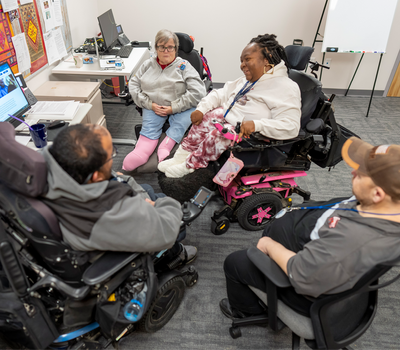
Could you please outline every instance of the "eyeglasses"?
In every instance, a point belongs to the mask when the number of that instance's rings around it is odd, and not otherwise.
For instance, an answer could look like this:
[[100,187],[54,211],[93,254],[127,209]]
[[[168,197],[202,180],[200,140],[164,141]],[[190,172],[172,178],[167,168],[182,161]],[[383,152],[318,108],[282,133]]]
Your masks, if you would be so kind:
[[118,149],[113,145],[113,149],[111,157],[107,160],[106,160],[102,166],[108,162],[116,157],[118,153]]
[[166,49],[169,52],[171,52],[175,50],[176,46],[171,46],[165,47],[167,46],[159,45],[161,46],[157,46],[157,50],[161,52],[165,52]]
[[[118,149],[113,145],[113,150],[110,158],[105,161],[101,166],[100,168],[106,164],[108,162],[116,157],[118,153]],[[93,172],[89,174],[83,183],[83,184],[87,184],[93,176],[94,172]]]

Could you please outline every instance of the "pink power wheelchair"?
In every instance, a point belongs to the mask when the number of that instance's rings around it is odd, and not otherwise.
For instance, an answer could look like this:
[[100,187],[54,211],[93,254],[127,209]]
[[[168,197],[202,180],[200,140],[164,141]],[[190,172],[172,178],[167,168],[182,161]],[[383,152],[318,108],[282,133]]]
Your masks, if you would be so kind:
[[[244,163],[243,167],[233,180],[226,186],[218,185],[218,189],[224,200],[225,204],[222,208],[213,213],[211,225],[211,231],[218,236],[229,230],[230,223],[238,221],[241,226],[246,230],[254,231],[263,229],[274,215],[283,207],[290,206],[292,202],[291,196],[294,192],[306,200],[310,200],[310,193],[300,188],[296,183],[295,178],[306,176],[312,162],[323,168],[334,166],[342,160],[340,152],[343,144],[349,136],[358,136],[335,122],[333,103],[334,95],[329,98],[322,92],[322,85],[316,78],[303,72],[308,63],[313,50],[309,47],[295,46],[291,45],[285,48],[291,67],[288,76],[300,86],[302,103],[301,130],[296,138],[289,140],[275,140],[269,139],[258,133],[254,133],[247,139],[243,139],[238,143],[234,143],[214,164],[210,164],[208,169],[200,169],[180,179],[169,179],[162,175],[159,176],[159,183],[164,193],[183,201],[182,188],[187,196],[192,195],[189,189],[191,184],[202,185],[210,188],[210,180],[222,167],[230,157],[230,152]],[[216,124],[216,128],[226,135],[227,139],[233,139],[233,133],[223,126]],[[240,125],[236,125],[235,133],[239,133]],[[195,174],[201,171],[205,173],[200,176]],[[314,69],[318,68],[319,64],[314,64]],[[205,182],[199,184],[199,179]]]

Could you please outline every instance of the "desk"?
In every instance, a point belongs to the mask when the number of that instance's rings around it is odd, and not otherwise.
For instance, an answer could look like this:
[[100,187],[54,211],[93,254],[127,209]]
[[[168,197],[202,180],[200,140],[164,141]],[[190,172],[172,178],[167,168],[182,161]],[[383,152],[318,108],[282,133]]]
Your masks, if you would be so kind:
[[[79,108],[74,117],[72,120],[65,120],[70,123],[70,125],[82,123],[86,123],[88,122],[86,117],[88,113],[92,107],[92,105],[88,103],[84,103],[79,105]],[[35,115],[34,118],[37,119],[51,119],[49,115],[45,115],[39,116],[41,115]],[[30,141],[27,145],[27,147],[37,150],[37,149],[32,141]],[[27,117],[27,120],[29,120],[29,117]]]
[[[149,48],[135,47],[128,58],[124,58],[124,69],[120,70],[101,70],[96,56],[92,55],[94,58],[94,64],[83,64],[82,68],[77,68],[73,62],[61,61],[59,65],[52,69],[53,74],[61,76],[67,80],[78,80],[79,78],[88,79],[101,79],[118,76],[120,87],[125,87],[125,76],[129,80],[132,74],[136,73],[144,61],[150,58],[150,53]],[[126,140],[122,139],[113,139],[113,143],[118,144],[131,145],[135,145],[136,141],[130,139]]]
[[56,75],[62,75],[65,80],[75,80],[79,77],[87,79],[101,79],[119,76],[120,86],[125,86],[124,77],[130,78],[131,75],[137,72],[142,63],[150,57],[150,52],[148,48],[135,48],[132,51],[129,58],[123,58],[125,68],[121,70],[101,70],[97,59],[95,55],[90,55],[94,57],[94,64],[85,64],[80,68],[76,68],[73,62],[61,61],[59,65],[52,69],[52,73]]

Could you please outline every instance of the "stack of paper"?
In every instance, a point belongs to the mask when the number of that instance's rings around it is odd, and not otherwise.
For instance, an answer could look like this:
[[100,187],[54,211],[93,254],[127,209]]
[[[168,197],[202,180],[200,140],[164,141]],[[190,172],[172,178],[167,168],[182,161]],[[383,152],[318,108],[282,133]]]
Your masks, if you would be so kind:
[[28,118],[34,118],[38,115],[45,116],[49,119],[56,120],[72,120],[76,113],[79,108],[79,101],[39,101],[27,112]]

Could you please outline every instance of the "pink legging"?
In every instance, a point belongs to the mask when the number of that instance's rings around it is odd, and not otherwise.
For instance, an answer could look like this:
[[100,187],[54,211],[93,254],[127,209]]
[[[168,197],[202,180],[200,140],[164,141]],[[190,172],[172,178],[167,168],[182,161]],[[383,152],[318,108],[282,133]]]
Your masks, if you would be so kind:
[[[220,122],[224,122],[223,113],[223,108],[219,107],[204,114],[202,122],[197,126],[193,124],[190,130],[188,136],[184,138],[181,144],[183,149],[191,153],[186,160],[186,164],[188,168],[193,168],[195,169],[207,167],[209,161],[216,161],[222,153],[228,148],[231,142],[230,140],[225,138],[215,127],[211,120],[215,119]],[[232,125],[226,123],[224,126],[230,129],[234,129]]]

